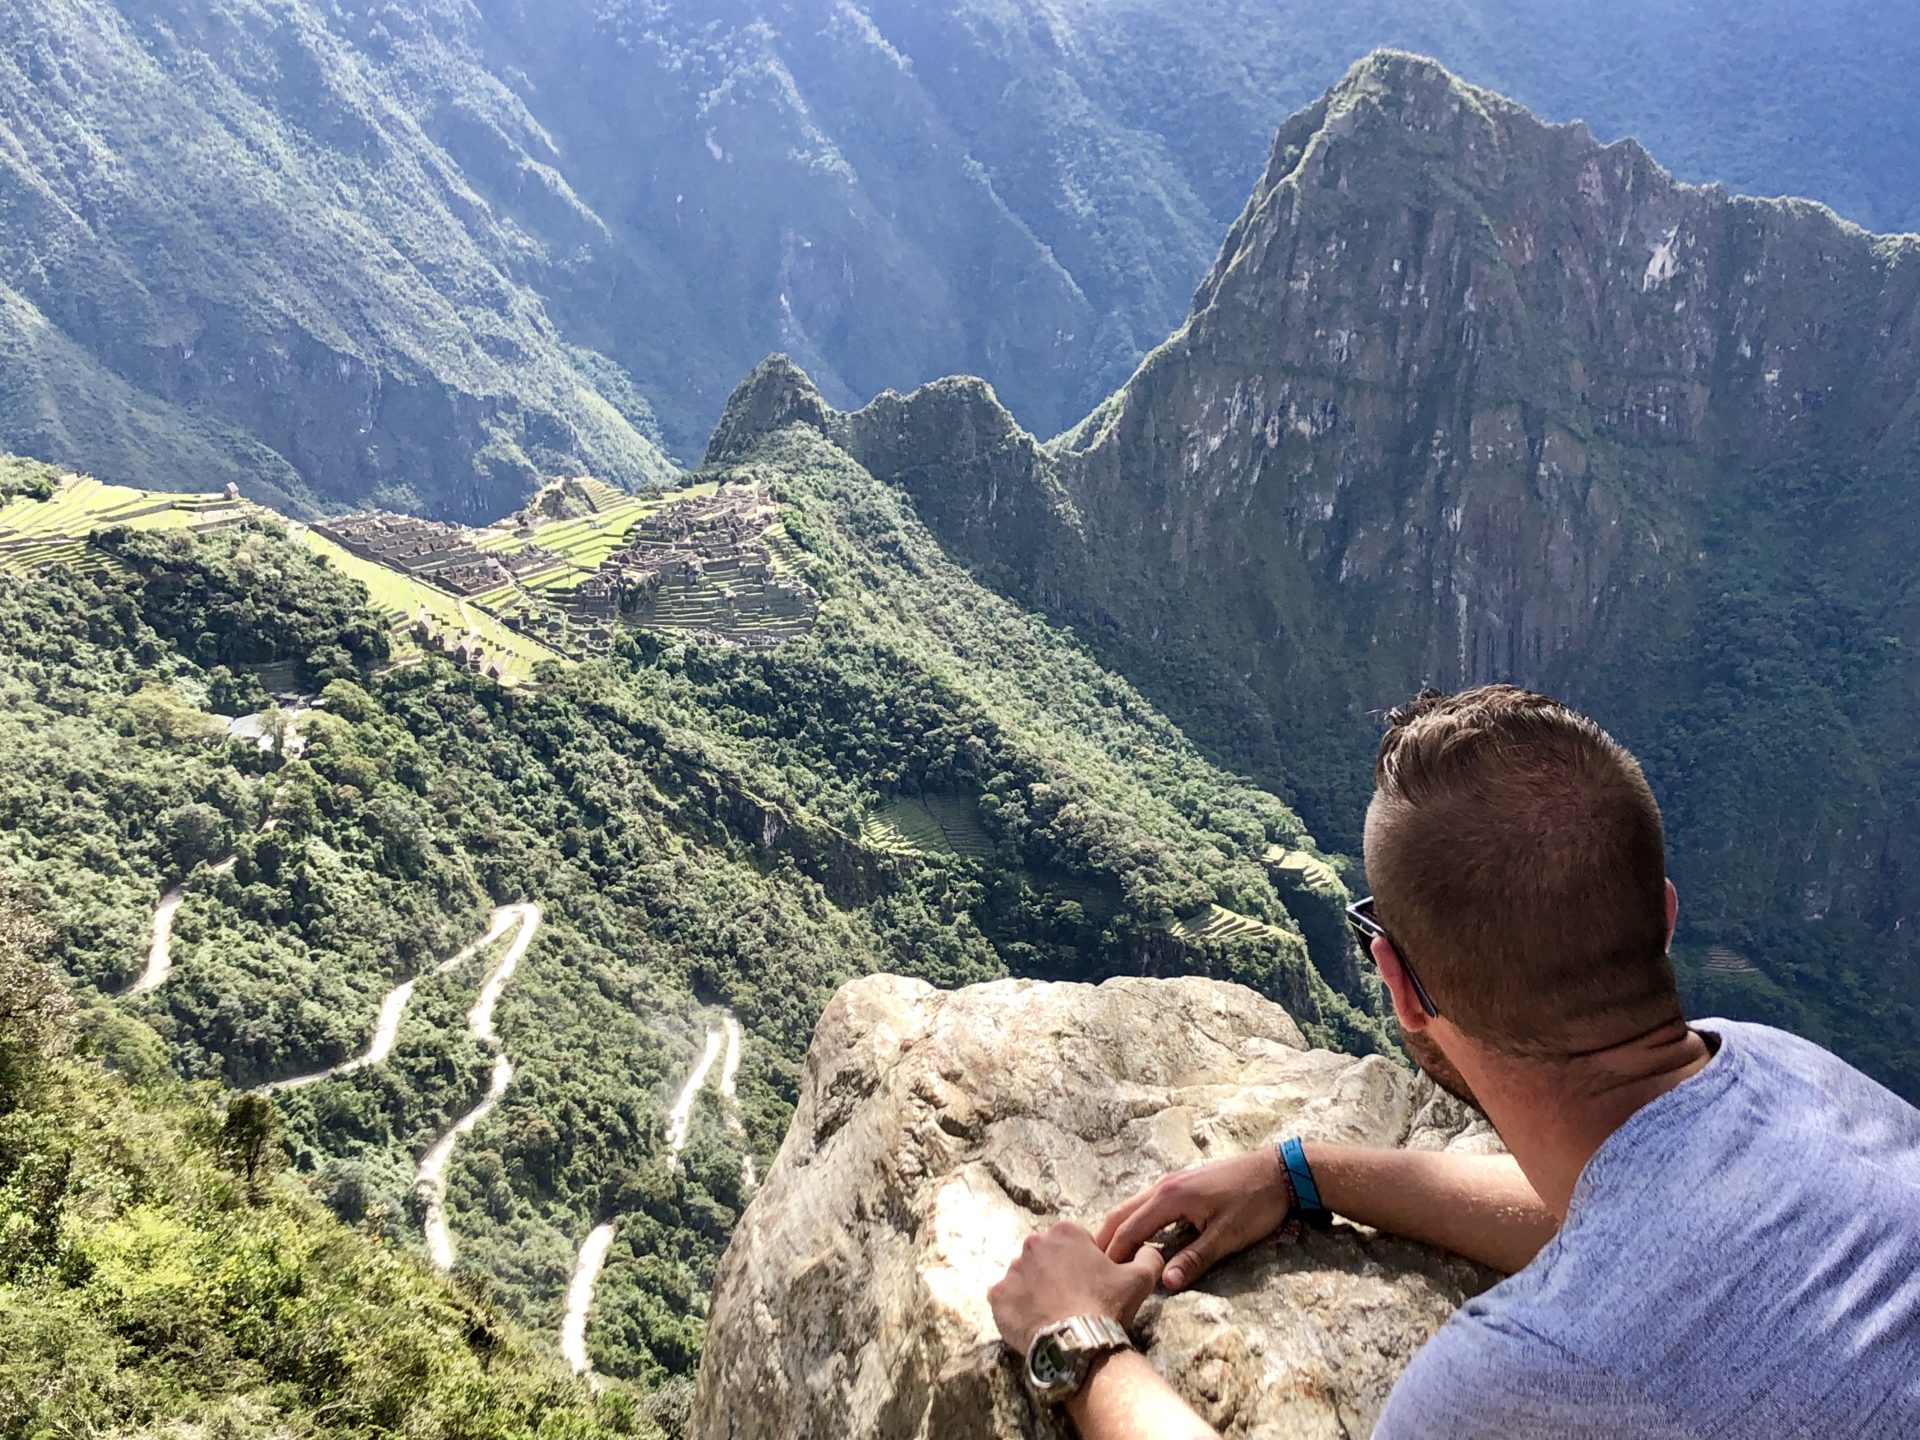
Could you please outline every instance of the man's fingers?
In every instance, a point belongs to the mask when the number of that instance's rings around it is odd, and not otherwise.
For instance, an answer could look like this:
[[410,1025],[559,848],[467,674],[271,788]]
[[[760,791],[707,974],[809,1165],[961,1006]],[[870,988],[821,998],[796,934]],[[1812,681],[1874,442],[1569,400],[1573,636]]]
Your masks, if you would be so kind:
[[1150,1295],[1161,1277],[1164,1259],[1159,1250],[1152,1246],[1142,1246],[1132,1260],[1121,1266],[1135,1283],[1135,1305]]
[[1107,1214],[1095,1235],[1096,1244],[1112,1258],[1121,1258],[1112,1254],[1111,1246],[1114,1236],[1124,1222],[1153,1192],[1151,1188],[1136,1193],[1113,1207]]
[[1182,1213],[1183,1208],[1177,1196],[1171,1195],[1164,1189],[1157,1189],[1148,1195],[1147,1199],[1130,1213],[1116,1230],[1106,1250],[1109,1258],[1123,1262],[1131,1259],[1146,1241],[1174,1222],[1193,1219]]
[[1169,1292],[1177,1292],[1192,1284],[1207,1271],[1217,1258],[1218,1242],[1209,1240],[1209,1232],[1202,1232],[1191,1244],[1177,1254],[1166,1264],[1162,1278]]

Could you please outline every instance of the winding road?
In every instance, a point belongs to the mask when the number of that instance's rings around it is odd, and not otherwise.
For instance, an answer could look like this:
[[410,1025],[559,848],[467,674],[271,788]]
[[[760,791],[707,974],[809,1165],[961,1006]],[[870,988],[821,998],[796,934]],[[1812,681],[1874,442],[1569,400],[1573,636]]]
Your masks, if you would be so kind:
[[[720,1066],[718,1089],[727,1106],[729,1125],[744,1138],[744,1128],[737,1113],[737,1080],[743,1041],[742,1029],[731,1011],[723,1011],[721,1028],[708,1031],[701,1054],[670,1109],[665,1124],[670,1166],[676,1168],[690,1134],[692,1109],[718,1062]],[[593,1228],[582,1244],[568,1288],[566,1306],[560,1334],[560,1350],[572,1370],[598,1388],[586,1347],[585,1334],[595,1288],[616,1232],[616,1221],[609,1220]],[[754,1161],[749,1153],[742,1161],[742,1181],[749,1189],[757,1183]]]
[[719,1083],[719,1092],[726,1106],[727,1121],[731,1130],[743,1143],[741,1174],[743,1186],[750,1190],[757,1185],[757,1175],[753,1156],[745,1147],[745,1128],[738,1111],[737,1082],[743,1039],[742,1028],[730,1010],[722,1014],[726,1045]]
[[[313,1073],[267,1083],[259,1087],[256,1093],[269,1094],[301,1088],[332,1078],[349,1074],[384,1062],[391,1055],[399,1028],[421,977],[416,976],[396,986],[384,997],[368,1049],[356,1057]],[[438,965],[433,974],[449,973],[498,940],[514,922],[516,907],[505,907],[494,912],[487,932],[466,948]],[[485,1020],[488,1040],[493,1039],[491,1017],[499,993],[496,989],[486,1009]]]
[[[166,982],[172,971],[171,943],[174,920],[185,897],[186,882],[182,881],[167,891],[156,907],[152,923],[148,956],[142,972],[124,994],[130,996],[150,992]],[[230,856],[211,867],[211,872],[216,874],[228,871],[237,863],[237,856]]]
[[495,1006],[542,924],[542,911],[538,904],[524,903],[496,908],[489,931],[470,948],[439,966],[440,973],[446,972],[495,942],[517,923],[519,931],[486,978],[468,1018],[468,1029],[478,1043],[496,1052],[488,1088],[482,1099],[438,1138],[419,1162],[415,1184],[428,1190],[423,1233],[434,1268],[444,1272],[452,1269],[455,1251],[445,1216],[446,1174],[459,1140],[472,1131],[498,1104],[512,1083],[515,1067],[501,1049],[493,1021]]
[[670,1110],[665,1126],[670,1154],[670,1165],[677,1168],[679,1158],[689,1138],[692,1109],[720,1054],[724,1036],[720,1029],[708,1031],[703,1052]]
[[586,1326],[596,1284],[615,1234],[615,1223],[609,1220],[595,1227],[582,1245],[567,1294],[566,1308],[560,1335],[560,1347],[563,1357],[576,1375],[591,1376],[591,1362],[586,1349]]

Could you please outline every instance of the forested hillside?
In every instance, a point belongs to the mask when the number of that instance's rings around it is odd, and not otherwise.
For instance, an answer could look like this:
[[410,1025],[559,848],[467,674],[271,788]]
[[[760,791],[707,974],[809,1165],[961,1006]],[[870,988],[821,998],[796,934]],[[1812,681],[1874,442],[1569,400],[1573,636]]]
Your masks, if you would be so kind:
[[[10,897],[0,896],[0,1355],[0,1431],[10,1435],[90,1434],[349,1435],[404,1433],[476,1440],[513,1435],[663,1437],[648,1409],[678,1428],[671,1397],[588,1399],[541,1340],[515,1324],[484,1284],[436,1281],[416,1262],[351,1231],[283,1176],[284,1154],[273,1118],[256,1099],[175,1081],[152,1034],[97,1000],[77,1007],[64,979],[44,961],[49,934]],[[117,1075],[101,1069],[99,1055],[111,1056]]]
[[0,17],[0,445],[151,489],[202,490],[229,481],[278,506],[374,502],[473,521],[503,513],[547,475],[585,469],[620,484],[663,475],[658,446],[691,460],[738,377],[770,350],[790,352],[840,406],[952,372],[985,376],[1028,429],[1046,436],[1077,421],[1178,323],[1281,122],[1379,44],[1427,51],[1557,120],[1585,116],[1603,138],[1637,134],[1681,176],[1765,194],[1804,193],[1882,230],[1920,226],[1912,72],[1920,56],[1920,19],[1896,6],[1637,0],[1601,7],[1560,0],[1370,0],[1361,4],[854,0],[619,3],[434,0],[319,5],[312,0],[6,0]]
[[[1387,1044],[1340,920],[1341,880],[1282,802],[1208,765],[1152,707],[1060,631],[977,585],[940,553],[905,503],[812,431],[753,437],[701,481],[752,482],[774,495],[821,604],[813,633],[768,650],[707,644],[665,629],[627,630],[610,656],[541,670],[536,685],[507,688],[391,636],[357,584],[261,519],[211,533],[99,531],[80,560],[0,581],[0,873],[9,896],[53,929],[52,954],[104,1018],[94,1045],[114,1068],[267,1088],[293,1165],[338,1216],[416,1254],[437,1226],[458,1275],[491,1277],[509,1314],[553,1336],[578,1248],[596,1223],[616,1227],[586,1341],[600,1373],[660,1385],[691,1370],[710,1270],[786,1123],[798,1062],[819,1009],[841,980],[884,968],[952,985],[995,976],[1194,972],[1234,977],[1277,997],[1320,1039],[1359,1051]],[[236,728],[223,718],[262,705],[262,674],[311,696],[311,706]]]

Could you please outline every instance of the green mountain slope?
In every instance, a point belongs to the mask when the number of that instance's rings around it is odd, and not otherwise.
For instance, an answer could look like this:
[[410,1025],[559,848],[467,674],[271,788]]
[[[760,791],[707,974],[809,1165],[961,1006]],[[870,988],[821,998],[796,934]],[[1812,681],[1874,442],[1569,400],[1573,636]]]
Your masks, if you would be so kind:
[[199,489],[236,481],[262,500],[306,505],[369,497],[481,516],[509,509],[541,476],[581,467],[630,483],[666,475],[649,414],[607,360],[577,351],[557,331],[523,272],[526,239],[508,217],[494,214],[409,112],[407,96],[316,7],[33,0],[0,8],[0,234],[0,443],[153,488]]
[[1603,137],[1638,134],[1682,176],[1766,194],[1806,193],[1879,228],[1920,227],[1910,72],[1920,56],[1920,22],[1896,6],[1643,0],[1604,6],[1498,0],[1225,3],[817,0],[782,5],[418,0],[381,5],[9,0],[0,19],[0,444],[145,488],[200,490],[233,481],[281,507],[375,502],[478,522],[509,510],[540,477],[584,469],[624,484],[664,474],[656,446],[695,455],[739,375],[771,349],[792,353],[836,405],[957,371],[985,375],[1028,428],[1047,435],[1081,417],[1178,323],[1278,125],[1374,45],[1428,51],[1560,120],[1584,115]]
[[945,543],[1006,591],[1053,608],[1216,755],[1291,793],[1320,832],[1351,846],[1366,794],[1375,714],[1418,687],[1512,678],[1591,706],[1644,757],[1672,822],[1686,959],[1718,945],[1741,961],[1689,972],[1702,1003],[1801,1024],[1907,1090],[1920,1088],[1910,1037],[1919,889],[1913,747],[1885,717],[1907,713],[1920,686],[1910,550],[1920,530],[1910,479],[1919,456],[1920,243],[1872,236],[1809,204],[1750,201],[1675,183],[1635,144],[1598,145],[1582,127],[1552,127],[1425,61],[1382,54],[1280,130],[1268,167],[1181,328],[1110,402],[1051,447],[1023,433],[978,382],[950,382],[811,421],[907,492]]
[[[1064,632],[977,584],[942,554],[903,499],[804,426],[746,438],[688,487],[680,510],[760,494],[777,504],[785,561],[818,599],[809,627],[774,645],[733,643],[638,605],[609,646],[540,665],[509,687],[453,662],[340,569],[255,510],[208,530],[82,526],[72,550],[0,568],[0,744],[14,760],[0,782],[0,885],[54,928],[54,957],[115,1021],[108,1059],[159,1048],[185,1076],[270,1090],[294,1165],[337,1216],[415,1253],[439,1226],[456,1273],[493,1277],[513,1317],[554,1337],[577,1250],[596,1223],[616,1227],[586,1341],[597,1370],[653,1385],[696,1362],[705,1285],[737,1213],[784,1131],[799,1060],[821,1004],[842,979],[883,968],[954,984],[1004,974],[1211,973],[1275,994],[1318,1038],[1362,1051],[1388,1043],[1339,921],[1340,881],[1302,888],[1293,873],[1317,845],[1280,800],[1208,764],[1154,708]],[[0,526],[72,533],[89,494],[67,483],[49,500],[15,499]],[[532,519],[532,545],[633,506]],[[230,723],[263,703],[262,684],[301,690],[313,704]],[[487,601],[510,614],[517,590]]]
[[[458,1437],[661,1435],[623,1396],[596,1406],[537,1339],[516,1326],[482,1287],[437,1281],[416,1261],[347,1228],[281,1175],[277,1138],[250,1124],[249,1099],[172,1081],[152,1035],[98,1003],[77,1014],[63,981],[38,959],[46,935],[14,905],[0,899],[0,974],[6,998],[0,1040],[0,1429],[11,1435],[356,1435],[396,1433]],[[112,1054],[122,1073],[109,1076],[91,1055]]]

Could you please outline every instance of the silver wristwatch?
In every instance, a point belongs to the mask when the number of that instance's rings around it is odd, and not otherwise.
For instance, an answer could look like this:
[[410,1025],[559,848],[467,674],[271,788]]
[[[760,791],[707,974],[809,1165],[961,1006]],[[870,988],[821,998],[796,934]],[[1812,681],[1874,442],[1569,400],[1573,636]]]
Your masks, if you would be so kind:
[[1070,1399],[1081,1389],[1098,1358],[1113,1351],[1132,1348],[1126,1330],[1115,1320],[1105,1315],[1083,1315],[1056,1322],[1038,1331],[1027,1353],[1024,1378],[1036,1399],[1045,1404],[1060,1404]]

